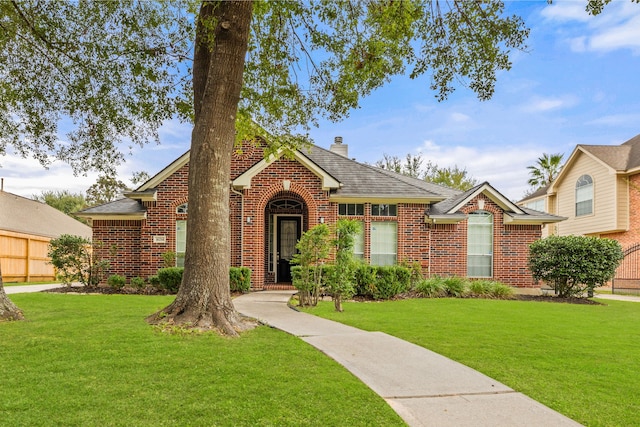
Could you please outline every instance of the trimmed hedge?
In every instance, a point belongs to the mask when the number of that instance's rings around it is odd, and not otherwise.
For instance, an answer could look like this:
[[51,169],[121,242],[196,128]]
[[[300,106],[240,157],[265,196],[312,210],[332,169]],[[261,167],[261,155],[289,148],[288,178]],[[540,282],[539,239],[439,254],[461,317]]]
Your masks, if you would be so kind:
[[250,291],[251,281],[251,270],[247,267],[230,267],[230,290],[233,292],[240,292],[244,293]]
[[374,266],[362,264],[357,267],[355,274],[355,283],[356,295],[381,300],[390,299],[409,290],[411,283],[411,269],[403,266]]
[[160,287],[166,290],[171,293],[177,293],[182,280],[184,269],[183,267],[168,267],[159,269],[157,274],[159,281]]
[[[172,293],[177,293],[182,280],[184,269],[183,267],[169,267],[159,269],[157,274],[159,285],[162,288]],[[250,290],[251,282],[251,270],[246,267],[230,267],[229,275],[230,279],[230,290],[233,292],[247,292]]]

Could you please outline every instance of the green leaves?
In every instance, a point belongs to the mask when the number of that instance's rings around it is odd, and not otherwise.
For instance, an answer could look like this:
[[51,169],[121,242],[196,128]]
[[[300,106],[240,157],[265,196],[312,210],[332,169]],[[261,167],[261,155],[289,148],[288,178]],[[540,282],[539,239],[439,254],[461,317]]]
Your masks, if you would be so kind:
[[593,237],[577,236],[551,236],[544,239],[539,240],[530,245],[529,266],[535,280],[542,280],[552,285],[560,297],[579,296],[586,290],[592,291],[595,287],[602,286],[612,279],[619,264],[623,258],[623,252],[618,242],[614,240]]
[[[185,6],[182,1],[160,3],[129,1],[89,2],[24,2],[0,2],[0,114],[0,153],[10,146],[21,156],[34,155],[45,167],[53,157],[68,162],[77,173],[92,169],[110,172],[124,158],[119,143],[141,144],[157,139],[157,129],[164,121],[179,113],[180,86],[188,82],[180,64],[188,58],[189,43],[192,39],[190,19],[181,11]],[[68,131],[64,141],[59,140],[59,130]]]

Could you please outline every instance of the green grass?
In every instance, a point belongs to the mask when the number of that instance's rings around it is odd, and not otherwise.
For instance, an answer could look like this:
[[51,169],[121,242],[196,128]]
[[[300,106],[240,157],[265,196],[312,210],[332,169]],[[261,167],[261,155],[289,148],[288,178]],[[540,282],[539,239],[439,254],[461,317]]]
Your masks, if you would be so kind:
[[309,312],[366,330],[382,331],[425,347],[469,366],[515,389],[583,424],[590,426],[620,426],[639,425],[640,407],[640,303],[606,301],[606,305],[580,305],[534,302],[474,299],[415,299],[374,303],[344,303],[344,313],[336,313],[331,303],[324,303]]
[[155,296],[19,294],[10,297],[24,311],[27,322],[0,323],[0,358],[3,374],[0,390],[0,425],[13,426],[281,426],[405,425],[383,400],[335,362],[297,338],[267,327],[259,327],[238,339],[223,338],[214,334],[172,335],[161,332],[145,323],[144,317],[168,304],[172,298]]

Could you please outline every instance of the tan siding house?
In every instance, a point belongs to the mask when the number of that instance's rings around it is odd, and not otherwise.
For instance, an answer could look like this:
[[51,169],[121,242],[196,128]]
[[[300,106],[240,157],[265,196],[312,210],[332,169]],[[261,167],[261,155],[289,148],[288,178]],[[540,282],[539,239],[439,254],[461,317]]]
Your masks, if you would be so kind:
[[[554,182],[546,188],[545,195],[548,212],[568,219],[560,223],[552,224],[549,228],[551,234],[564,235],[582,235],[615,238],[625,248],[640,241],[640,134],[621,145],[577,145]],[[521,200],[518,204],[523,206],[530,201],[531,197]]]

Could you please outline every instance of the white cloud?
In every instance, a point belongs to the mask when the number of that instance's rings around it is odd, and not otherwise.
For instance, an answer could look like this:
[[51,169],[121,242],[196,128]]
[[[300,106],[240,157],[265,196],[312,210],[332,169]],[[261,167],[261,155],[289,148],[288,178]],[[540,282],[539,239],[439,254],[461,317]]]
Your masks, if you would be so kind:
[[564,96],[552,97],[542,97],[536,96],[530,99],[523,107],[524,111],[529,112],[542,112],[572,107],[578,103],[578,99],[572,95],[562,95]]
[[464,122],[470,120],[470,116],[467,115],[462,113],[456,112],[455,112],[451,114],[451,120],[455,122]]
[[8,156],[0,158],[1,169],[0,167],[0,176],[4,178],[4,190],[8,192],[30,198],[44,191],[61,191],[66,190],[73,193],[83,193],[97,180],[97,173],[91,173],[86,176],[74,176],[71,168],[67,165],[60,162],[55,162],[46,170],[39,162],[31,158],[24,159],[19,156]]
[[591,37],[588,46],[589,49],[595,51],[610,51],[628,48],[635,52],[640,52],[640,15],[631,18],[626,22],[611,28],[604,29]]
[[590,52],[608,52],[623,49],[629,49],[636,54],[640,53],[640,7],[630,2],[613,2],[606,6],[601,14],[594,16],[589,15],[585,10],[586,2],[558,2],[544,8],[541,13],[544,18],[554,23],[567,24],[573,23],[578,25],[563,27],[563,37],[568,44],[572,51],[581,53]]
[[640,123],[640,114],[615,114],[613,115],[606,115],[590,121],[585,123],[589,125],[608,126],[637,126],[638,123]]
[[513,200],[518,200],[522,198],[525,192],[529,187],[527,183],[528,176],[527,171],[527,166],[534,164],[541,153],[539,148],[535,147],[507,146],[496,144],[485,148],[473,146],[465,146],[461,145],[449,146],[440,145],[431,140],[426,140],[417,150],[425,160],[429,160],[440,167],[451,167],[456,166],[466,169],[469,177],[473,178],[480,182],[487,181],[505,196]]
[[586,2],[578,1],[558,1],[548,5],[542,10],[541,15],[547,20],[564,22],[569,21],[578,21],[585,22],[592,18],[590,16],[585,9]]

